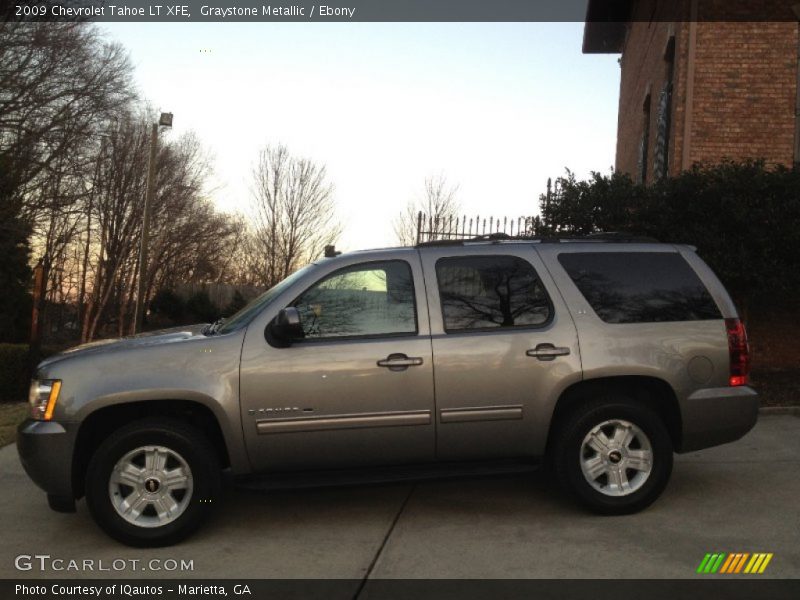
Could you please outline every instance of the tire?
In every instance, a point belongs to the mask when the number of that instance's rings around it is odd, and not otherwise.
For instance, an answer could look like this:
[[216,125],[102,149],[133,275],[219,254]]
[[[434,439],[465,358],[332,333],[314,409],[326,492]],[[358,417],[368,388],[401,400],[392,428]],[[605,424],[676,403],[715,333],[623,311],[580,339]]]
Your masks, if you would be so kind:
[[138,547],[154,547],[172,545],[186,538],[204,522],[219,496],[221,485],[221,470],[217,453],[206,437],[198,430],[179,421],[165,418],[149,418],[134,422],[116,431],[99,446],[92,456],[88,465],[85,485],[87,506],[96,523],[111,537],[127,545]]
[[660,417],[653,411],[623,394],[614,393],[582,405],[570,414],[559,431],[554,448],[553,464],[556,478],[562,489],[585,507],[598,514],[615,515],[635,513],[652,504],[665,489],[671,473],[673,461],[673,449],[670,436]]

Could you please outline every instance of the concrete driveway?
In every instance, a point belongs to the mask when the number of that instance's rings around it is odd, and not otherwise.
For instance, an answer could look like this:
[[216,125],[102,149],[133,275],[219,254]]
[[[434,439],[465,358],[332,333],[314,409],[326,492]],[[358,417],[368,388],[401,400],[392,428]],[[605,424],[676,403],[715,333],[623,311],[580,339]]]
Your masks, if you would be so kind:
[[[190,540],[173,548],[140,550],[124,547],[102,535],[90,519],[82,501],[75,515],[53,513],[47,507],[45,497],[23,474],[13,445],[0,449],[0,515],[3,533],[0,554],[0,578],[84,577],[299,578],[691,578],[706,552],[771,552],[775,555],[762,577],[800,577],[800,418],[792,415],[762,416],[755,430],[736,444],[677,457],[672,480],[665,494],[654,506],[639,515],[602,518],[585,513],[563,500],[541,475],[513,475],[491,478],[271,492],[227,491],[216,519]],[[109,567],[114,560],[139,560],[136,566],[108,572],[88,571],[16,570],[16,555],[50,555],[51,559],[90,559]],[[140,570],[152,559],[192,560],[192,571]]]

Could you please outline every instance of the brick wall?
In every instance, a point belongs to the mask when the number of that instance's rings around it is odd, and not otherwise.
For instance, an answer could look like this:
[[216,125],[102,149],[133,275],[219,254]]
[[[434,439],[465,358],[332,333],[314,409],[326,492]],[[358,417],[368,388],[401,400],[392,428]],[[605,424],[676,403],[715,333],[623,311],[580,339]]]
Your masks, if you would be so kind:
[[[700,162],[716,163],[724,159],[741,160],[749,158],[763,159],[770,163],[792,164],[794,159],[795,97],[797,90],[798,22],[702,22],[704,12],[713,9],[718,0],[699,0],[701,22],[696,24],[696,44],[690,153],[687,163]],[[616,169],[637,176],[640,143],[644,124],[643,103],[649,90],[652,102],[648,154],[648,182],[653,180],[653,161],[656,138],[656,107],[666,74],[664,51],[671,34],[675,39],[675,66],[669,153],[669,173],[676,173],[682,167],[688,74],[688,56],[691,25],[688,21],[690,6],[689,0],[672,1],[642,0],[630,24],[621,60],[621,78]]]
[[798,22],[782,22],[772,23],[702,22],[697,24],[697,41],[690,162],[716,162],[724,158],[739,160],[754,158],[791,166],[794,152],[795,100],[797,82]]

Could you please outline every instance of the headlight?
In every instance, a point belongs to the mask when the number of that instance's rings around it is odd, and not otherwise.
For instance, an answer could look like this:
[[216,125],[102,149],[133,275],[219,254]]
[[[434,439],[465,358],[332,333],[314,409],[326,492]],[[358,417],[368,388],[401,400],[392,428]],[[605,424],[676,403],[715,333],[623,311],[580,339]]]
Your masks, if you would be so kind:
[[38,420],[51,420],[54,411],[60,390],[61,384],[61,380],[32,380],[29,395],[29,402],[31,409],[31,418]]

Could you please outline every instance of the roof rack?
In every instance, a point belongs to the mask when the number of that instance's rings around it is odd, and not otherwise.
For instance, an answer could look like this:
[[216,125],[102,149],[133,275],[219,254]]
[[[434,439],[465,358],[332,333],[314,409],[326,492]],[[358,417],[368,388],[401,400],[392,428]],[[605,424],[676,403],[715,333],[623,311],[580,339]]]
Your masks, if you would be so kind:
[[563,235],[557,234],[537,236],[513,236],[499,232],[462,239],[443,239],[417,243],[417,247],[446,246],[462,245],[474,242],[488,242],[497,243],[507,241],[529,241],[542,243],[585,242],[648,243],[658,243],[657,239],[651,237],[632,234],[624,232],[600,232],[583,235]]
[[634,234],[623,232],[598,232],[584,236],[584,239],[588,239],[591,240],[596,239],[604,241],[617,242],[642,243],[659,243],[659,240],[653,237]]

